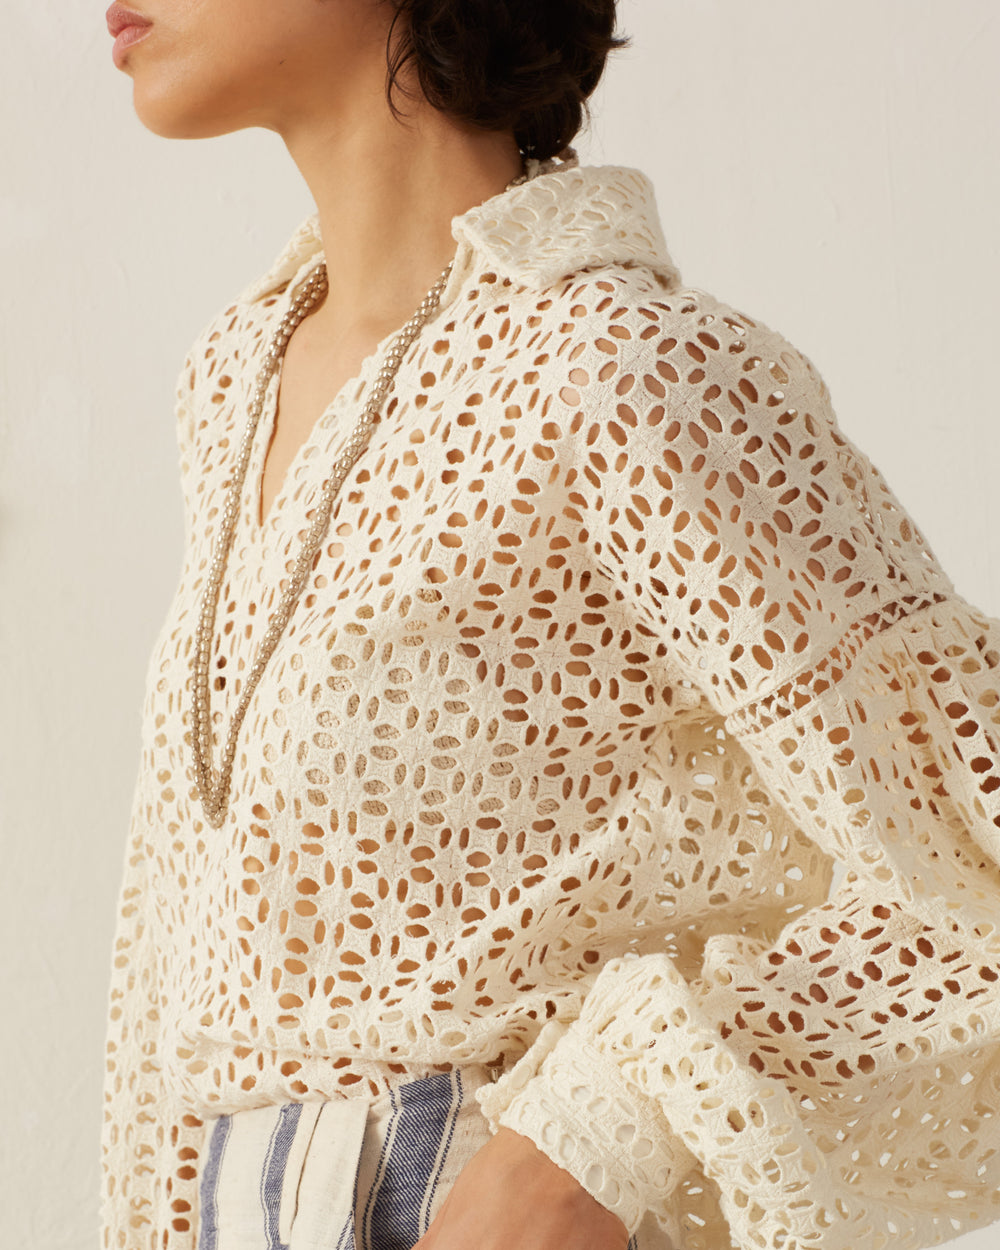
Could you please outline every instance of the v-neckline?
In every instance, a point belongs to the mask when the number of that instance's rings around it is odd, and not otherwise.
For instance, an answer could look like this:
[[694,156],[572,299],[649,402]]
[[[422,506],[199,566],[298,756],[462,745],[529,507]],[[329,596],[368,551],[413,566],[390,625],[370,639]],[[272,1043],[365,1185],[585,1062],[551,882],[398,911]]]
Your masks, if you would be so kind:
[[[322,436],[349,394],[369,385],[377,364],[385,357],[391,344],[405,328],[401,325],[382,338],[362,361],[354,375],[345,381],[317,419],[288,464],[266,515],[262,515],[263,476],[267,451],[276,424],[279,392],[285,357],[281,356],[269,382],[261,414],[254,436],[242,500],[243,523],[249,544],[257,548],[269,545],[287,509],[289,493],[304,462],[330,446],[330,438],[324,444]],[[453,234],[457,244],[450,275],[431,320],[435,320],[453,308],[474,264],[475,244],[463,233],[455,233],[454,222],[470,218],[500,196],[508,194],[509,188],[453,220]],[[273,307],[273,324],[292,307],[295,295],[319,264],[325,262],[325,254],[321,246],[294,274],[281,298]],[[400,370],[404,367],[411,352],[419,349],[421,335],[417,334],[400,363]],[[342,442],[346,442],[361,414],[360,408],[350,429],[342,432]],[[532,170],[525,185],[530,185],[543,170],[540,165]],[[387,395],[387,401],[395,391],[395,382]],[[304,509],[297,522],[306,521]],[[323,484],[313,483],[313,491]]]
[[[331,445],[329,437],[324,440],[323,433],[331,424],[333,416],[344,404],[349,394],[355,394],[364,384],[366,391],[376,366],[387,353],[392,341],[403,331],[402,325],[384,336],[364,358],[355,373],[345,381],[328,403],[296,450],[283,475],[265,516],[261,520],[262,510],[263,476],[267,452],[275,428],[285,357],[283,353],[269,381],[259,422],[254,434],[252,454],[248,468],[243,512],[249,540],[254,546],[267,545],[279,525],[303,462],[314,458]],[[274,310],[274,324],[291,308],[297,290],[308,277],[308,273],[291,284]],[[359,407],[349,430],[343,430],[342,441],[347,440],[364,408]],[[312,484],[317,491],[330,474],[325,474],[322,480]],[[304,510],[297,522],[305,522]],[[407,362],[405,355],[400,368]]]

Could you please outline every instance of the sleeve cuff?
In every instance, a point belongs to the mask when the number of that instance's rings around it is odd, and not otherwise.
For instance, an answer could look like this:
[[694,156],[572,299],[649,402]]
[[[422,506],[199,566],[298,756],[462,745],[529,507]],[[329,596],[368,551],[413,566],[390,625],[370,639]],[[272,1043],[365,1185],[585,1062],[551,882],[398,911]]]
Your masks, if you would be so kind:
[[648,1211],[658,1216],[665,1201],[696,1161],[670,1128],[656,1105],[626,1084],[620,1066],[573,1027],[551,1021],[522,1059],[496,1082],[478,1089],[476,1096],[493,1132],[504,1126],[526,1136],[608,1210],[619,1216],[632,1236]]

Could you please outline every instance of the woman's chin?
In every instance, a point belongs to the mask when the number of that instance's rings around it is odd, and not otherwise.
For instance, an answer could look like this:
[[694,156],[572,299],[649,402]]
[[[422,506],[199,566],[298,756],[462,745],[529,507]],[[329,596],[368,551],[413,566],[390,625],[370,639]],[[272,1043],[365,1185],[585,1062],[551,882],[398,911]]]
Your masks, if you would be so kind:
[[223,117],[197,100],[178,98],[176,94],[152,90],[137,77],[133,89],[133,107],[139,121],[150,131],[160,137],[170,139],[191,139],[208,138],[231,132],[240,126],[232,124],[232,119]]

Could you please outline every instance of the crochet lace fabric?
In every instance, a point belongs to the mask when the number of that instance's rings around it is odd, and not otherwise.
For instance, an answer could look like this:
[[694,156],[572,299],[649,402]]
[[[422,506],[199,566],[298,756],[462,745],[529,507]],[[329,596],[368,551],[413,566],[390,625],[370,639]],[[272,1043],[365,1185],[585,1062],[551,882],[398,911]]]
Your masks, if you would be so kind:
[[[342,488],[314,574],[252,700],[240,736],[226,826],[209,828],[197,797],[190,748],[190,657],[198,603],[261,356],[297,288],[322,256],[315,217],[302,225],[271,268],[200,333],[180,374],[176,414],[185,509],[184,568],[148,668],[141,751],[113,955],[103,1137],[102,1243],[109,1250],[194,1250],[202,1143],[212,1116],[278,1101],[364,1096],[446,1066],[504,1059],[506,1074],[479,1093],[485,1115],[528,1136],[634,1230],[647,1211],[683,1250],[925,1247],[1000,1218],[1000,623],[961,598],[883,475],[841,431],[817,368],[780,334],[681,279],[666,253],[650,182],[636,169],[580,166],[572,156],[453,220],[458,256],[440,308],[408,351],[369,445]],[[211,695],[217,760],[248,668],[327,475],[374,382],[387,339],[332,401],[301,449],[263,527],[255,515],[280,372],[268,390],[217,620]]]

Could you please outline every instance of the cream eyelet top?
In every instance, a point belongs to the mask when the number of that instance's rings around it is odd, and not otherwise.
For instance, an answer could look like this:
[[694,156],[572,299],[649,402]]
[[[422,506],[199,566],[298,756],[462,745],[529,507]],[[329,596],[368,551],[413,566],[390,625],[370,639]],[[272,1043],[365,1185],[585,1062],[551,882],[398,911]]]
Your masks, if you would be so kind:
[[[650,180],[634,168],[580,166],[573,152],[533,167],[531,179],[452,219],[457,259],[440,307],[408,351],[369,445],[338,496],[322,556],[256,692],[240,736],[227,824],[213,831],[201,817],[190,756],[190,654],[198,601],[252,387],[271,329],[323,252],[315,216],[302,224],[271,268],[200,332],[179,375],[176,416],[185,517],[184,569],[149,664],[139,766],[111,970],[103,1140],[102,1241],[107,1250],[194,1250],[202,1146],[212,1117],[277,1101],[364,1097],[446,1066],[504,1060],[504,1075],[477,1093],[488,1121],[524,1133],[634,1230],[647,1215],[684,1248],[923,1248],[1000,1218],[1000,624],[960,596],[883,475],[841,429],[818,369],[780,333],[681,279],[667,253]],[[378,350],[333,401],[300,452],[265,527],[252,523],[263,442],[256,449],[217,620],[212,696],[217,757],[239,689],[325,476],[379,366]]]

